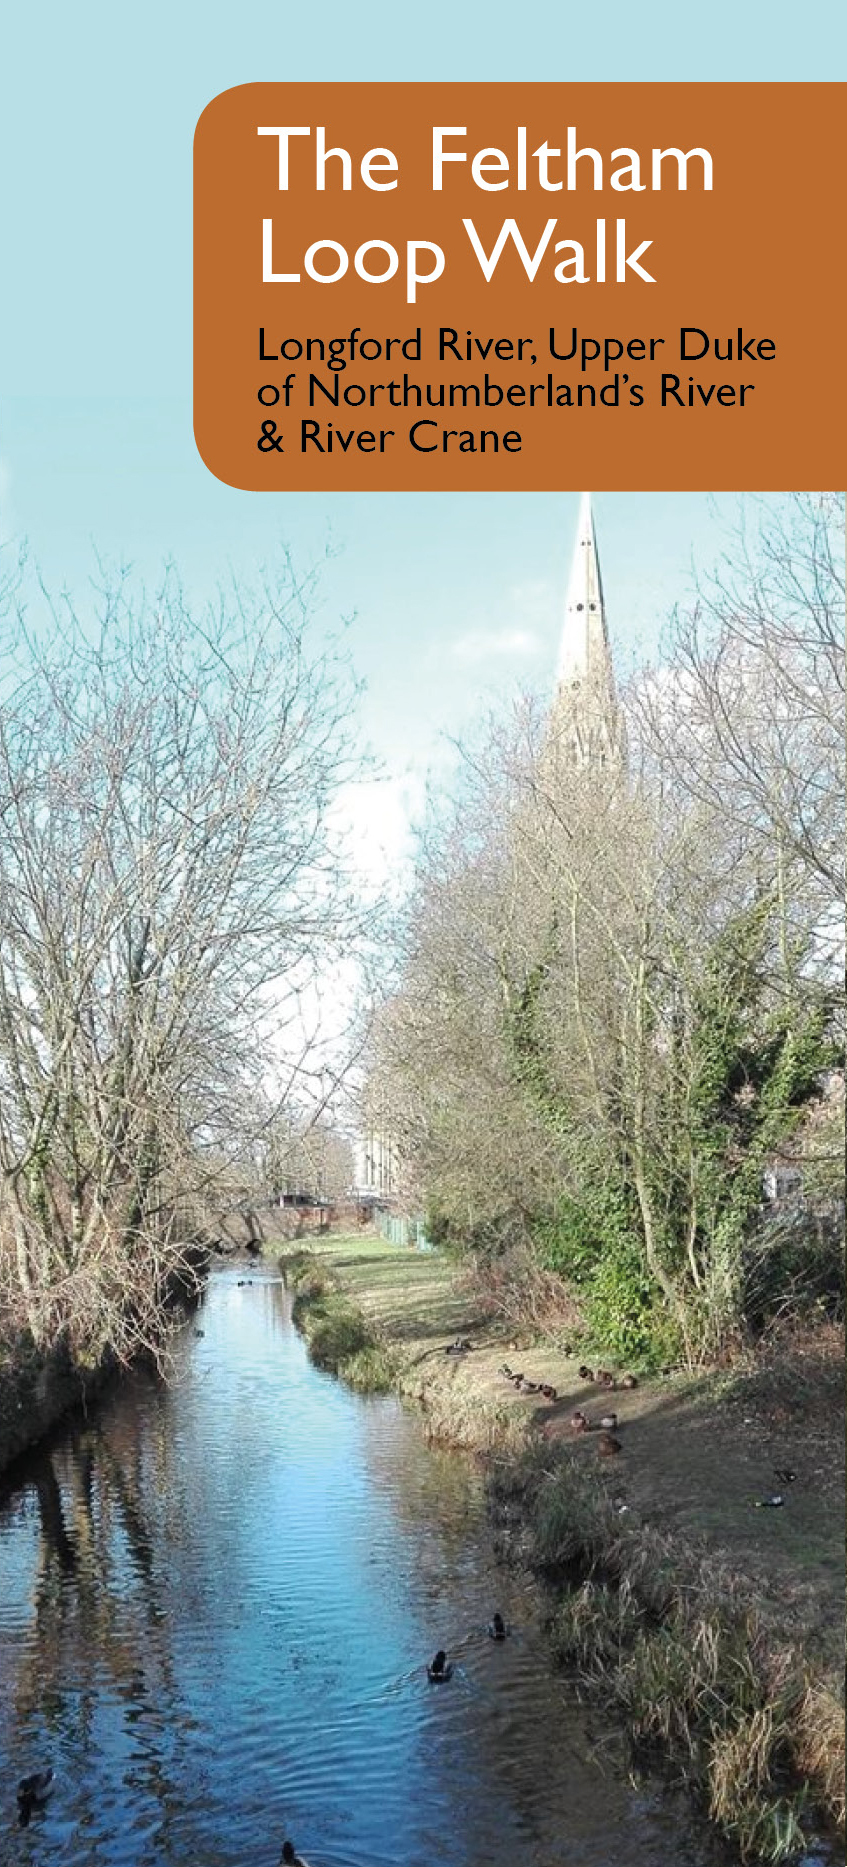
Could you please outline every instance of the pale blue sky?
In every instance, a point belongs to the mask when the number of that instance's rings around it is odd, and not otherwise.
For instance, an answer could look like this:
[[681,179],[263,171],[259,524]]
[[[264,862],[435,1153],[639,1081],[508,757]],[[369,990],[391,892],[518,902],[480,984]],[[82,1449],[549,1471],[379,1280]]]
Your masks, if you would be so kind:
[[[396,773],[426,765],[442,731],[462,728],[489,686],[551,679],[580,477],[578,460],[562,459],[563,495],[250,495],[217,484],[194,452],[190,409],[191,147],[195,119],[217,91],[253,79],[824,79],[845,72],[845,8],[813,0],[803,7],[714,0],[707,11],[668,4],[539,5],[531,9],[440,0],[414,11],[380,0],[362,9],[327,0],[319,7],[152,0],[131,10],[96,0],[7,9],[0,89],[4,184],[0,221],[5,280],[0,299],[0,445],[4,538],[26,536],[51,585],[85,583],[94,550],[133,561],[150,577],[165,555],[177,559],[188,585],[205,592],[227,569],[249,573],[282,536],[304,561],[321,548],[329,530],[341,549],[326,573],[327,615],[357,610],[350,644],[369,686],[364,725]],[[720,546],[716,513],[705,494],[599,494],[597,520],[612,629],[622,659],[652,640],[671,602],[684,591],[693,554],[705,564]]]

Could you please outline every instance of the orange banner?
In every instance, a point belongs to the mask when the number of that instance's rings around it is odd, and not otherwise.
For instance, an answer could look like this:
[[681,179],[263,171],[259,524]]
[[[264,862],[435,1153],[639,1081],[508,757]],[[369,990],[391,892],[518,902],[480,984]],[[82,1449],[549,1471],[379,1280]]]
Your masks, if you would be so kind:
[[195,436],[204,462],[221,480],[243,489],[551,489],[578,483],[603,488],[775,488],[843,485],[845,451],[843,85],[255,84],[223,92],[203,111],[195,138]]

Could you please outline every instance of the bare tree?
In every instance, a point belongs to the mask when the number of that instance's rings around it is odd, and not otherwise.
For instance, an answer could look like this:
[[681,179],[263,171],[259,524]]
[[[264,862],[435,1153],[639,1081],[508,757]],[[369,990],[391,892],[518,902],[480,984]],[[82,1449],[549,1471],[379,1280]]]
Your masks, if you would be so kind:
[[7,1301],[23,1307],[29,1329],[40,1343],[68,1328],[77,1346],[97,1355],[105,1343],[126,1352],[155,1330],[161,1286],[178,1253],[180,1203],[210,1176],[258,1066],[257,1049],[284,994],[302,986],[322,958],[347,951],[359,928],[335,805],[341,785],[361,771],[351,727],[354,686],[337,648],[307,645],[311,585],[299,583],[289,563],[253,597],[235,586],[197,615],[171,573],[154,599],[136,596],[126,576],[99,589],[93,617],[42,601],[33,619],[19,598],[6,611],[6,675],[0,712],[0,1259]]
[[570,1273],[603,1284],[606,1327],[635,1340],[628,1320],[653,1308],[691,1360],[715,1351],[738,1327],[742,1245],[769,1150],[790,1131],[827,1057],[828,996],[809,957],[819,927],[820,899],[796,853],[778,868],[763,859],[763,835],[725,809],[719,749],[713,745],[712,787],[688,786],[658,737],[640,760],[637,729],[633,734],[637,781],[555,759],[544,714],[521,706],[466,754],[451,807],[439,809],[422,843],[418,884],[408,926],[400,986],[384,1013],[376,1056],[377,1088],[397,1127],[421,1195],[458,1239],[496,1252],[517,1234]]
[[844,891],[844,495],[796,493],[781,508],[748,509],[720,565],[700,582],[696,602],[675,612],[660,671],[638,685],[637,712],[646,751],[656,750],[683,790],[730,816],[747,847],[756,847],[767,870],[800,863],[809,884],[818,890],[823,920],[841,914]]

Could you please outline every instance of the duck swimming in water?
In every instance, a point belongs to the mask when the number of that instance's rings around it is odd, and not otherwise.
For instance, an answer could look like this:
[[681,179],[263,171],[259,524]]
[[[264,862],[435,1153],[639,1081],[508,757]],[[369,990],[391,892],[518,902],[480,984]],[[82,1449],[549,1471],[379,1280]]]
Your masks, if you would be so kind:
[[445,1650],[438,1650],[433,1659],[427,1666],[427,1674],[430,1682],[437,1683],[446,1682],[451,1678],[453,1671],[453,1664],[447,1661]]
[[296,1851],[291,1841],[287,1840],[283,1842],[280,1860],[287,1867],[308,1867],[308,1863]]
[[502,1641],[506,1639],[508,1630],[502,1616],[498,1611],[493,1616],[487,1630],[490,1637],[496,1641]]
[[23,1777],[18,1784],[16,1792],[21,1826],[25,1826],[29,1823],[33,1810],[44,1805],[53,1791],[54,1783],[54,1770],[49,1766],[43,1770],[33,1772]]

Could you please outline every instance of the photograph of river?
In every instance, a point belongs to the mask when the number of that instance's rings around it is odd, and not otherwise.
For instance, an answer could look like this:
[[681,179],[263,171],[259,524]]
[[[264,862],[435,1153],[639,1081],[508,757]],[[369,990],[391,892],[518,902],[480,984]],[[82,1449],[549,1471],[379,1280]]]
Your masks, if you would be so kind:
[[806,492],[750,498],[673,493],[398,501],[389,542],[380,500],[361,500],[348,563],[277,553],[194,592],[170,563],[154,583],[113,563],[77,600],[22,557],[5,590],[0,726],[0,1776],[0,1867],[274,1867],[293,1858],[310,1867],[726,1867],[824,1862],[842,1811],[843,1489],[843,494]]
[[[226,1269],[211,1276],[202,1306],[179,1340],[173,1385],[135,1374],[26,1461],[0,1502],[0,1744],[7,1790],[0,1825],[0,1861],[32,1867],[277,1867],[281,1836],[291,1833],[318,1867],[487,1867],[500,1859],[534,1867],[711,1867],[720,1857],[679,1799],[629,1782],[619,1739],[589,1716],[550,1668],[532,1592],[496,1566],[485,1524],[479,1471],[469,1459],[427,1447],[419,1423],[392,1398],[360,1397],[309,1364],[278,1274]],[[56,1767],[56,1789],[37,1823],[15,1830],[13,1779],[43,1756]],[[424,1663],[442,1643],[458,1662],[449,1690],[429,1688]],[[515,1630],[500,1648],[485,1636],[486,1621],[498,1605]]]
[[831,228],[843,190],[845,6],[593,5],[262,1],[25,6],[6,7],[0,72],[4,286],[0,296],[0,1867],[833,1867],[845,1857],[845,574],[843,242]]

